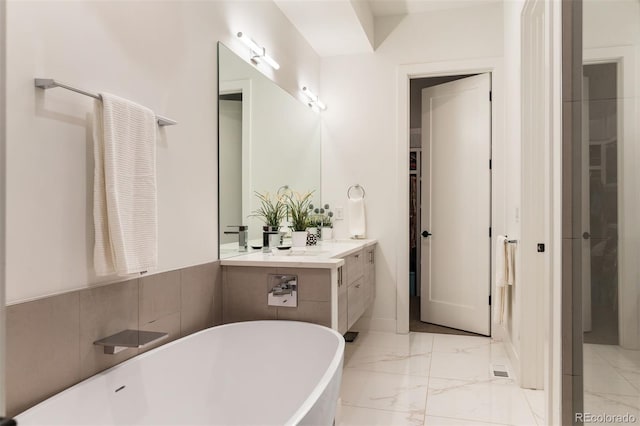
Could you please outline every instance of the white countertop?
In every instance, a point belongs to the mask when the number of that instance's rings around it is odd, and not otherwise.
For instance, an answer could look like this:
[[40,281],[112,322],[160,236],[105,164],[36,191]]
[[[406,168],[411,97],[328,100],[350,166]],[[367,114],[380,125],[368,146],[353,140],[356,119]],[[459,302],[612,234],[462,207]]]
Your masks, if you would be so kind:
[[281,250],[275,249],[270,253],[264,253],[260,250],[249,249],[250,251],[246,254],[221,259],[220,264],[226,266],[282,267],[301,268],[337,268],[345,264],[343,258],[366,247],[377,244],[377,240],[373,239],[363,239],[359,240],[351,239],[349,240],[343,240],[325,241],[319,242],[317,246],[309,246],[298,248],[292,248],[288,250]]

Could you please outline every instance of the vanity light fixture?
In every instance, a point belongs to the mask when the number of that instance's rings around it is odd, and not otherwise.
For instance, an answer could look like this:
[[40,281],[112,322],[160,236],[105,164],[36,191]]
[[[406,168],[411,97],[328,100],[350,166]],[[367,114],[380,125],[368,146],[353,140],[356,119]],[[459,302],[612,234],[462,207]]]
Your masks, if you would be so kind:
[[280,66],[273,58],[266,54],[266,48],[260,46],[253,40],[243,32],[238,32],[237,37],[250,49],[251,55],[251,61],[256,64],[263,61],[269,65],[277,71],[280,67]]
[[321,110],[326,110],[327,108],[325,104],[320,100],[318,96],[313,93],[308,87],[304,86],[303,85],[302,90],[302,91],[308,99],[308,105],[311,107],[316,107]]

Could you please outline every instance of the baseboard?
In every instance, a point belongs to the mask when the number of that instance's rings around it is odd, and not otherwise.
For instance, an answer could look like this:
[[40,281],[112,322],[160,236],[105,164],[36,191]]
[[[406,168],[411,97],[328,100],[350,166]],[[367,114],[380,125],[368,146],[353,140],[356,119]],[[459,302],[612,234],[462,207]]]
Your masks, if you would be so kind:
[[361,317],[354,325],[352,328],[353,330],[362,331],[372,331],[389,332],[396,333],[396,320],[387,318],[365,317]]
[[512,342],[509,335],[503,327],[499,326],[501,330],[500,334],[508,357],[510,361],[512,370],[512,374],[515,379],[517,384],[521,387],[520,372],[520,361],[518,352]]

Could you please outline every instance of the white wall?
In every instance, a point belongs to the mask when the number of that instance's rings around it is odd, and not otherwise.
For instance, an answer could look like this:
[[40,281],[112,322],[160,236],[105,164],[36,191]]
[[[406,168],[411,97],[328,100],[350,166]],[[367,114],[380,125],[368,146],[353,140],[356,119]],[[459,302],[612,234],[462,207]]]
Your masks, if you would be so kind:
[[297,93],[300,83],[319,86],[319,58],[273,3],[260,1],[93,2],[9,1],[7,7],[7,103],[10,107],[7,112],[7,300],[12,303],[81,288],[100,282],[95,276],[92,267],[92,147],[90,133],[92,99],[57,88],[44,92],[33,87],[33,77],[55,78],[90,90],[111,92],[149,106],[158,113],[177,120],[179,124],[164,129],[158,145],[159,272],[212,261],[218,258],[217,212],[216,105],[217,91],[216,42],[220,40],[244,56],[249,54],[235,38],[236,31],[245,31],[266,47],[281,65],[280,71],[264,70],[291,93]]
[[[501,57],[503,52],[503,13],[501,4],[412,15],[376,20],[377,28],[384,28],[388,34],[374,53],[358,55],[323,58],[321,68],[322,87],[319,94],[329,107],[323,114],[322,185],[324,201],[334,206],[346,206],[346,189],[357,182],[366,189],[367,236],[379,240],[376,271],[377,288],[375,304],[368,314],[370,318],[359,324],[361,328],[396,330],[397,248],[396,224],[403,218],[397,217],[396,201],[399,184],[395,181],[398,172],[396,154],[398,97],[397,88],[397,74],[400,65],[478,58]],[[335,222],[336,237],[347,237],[347,220]],[[497,131],[502,139],[503,123],[500,115]],[[494,146],[494,152],[503,150],[502,146]]]

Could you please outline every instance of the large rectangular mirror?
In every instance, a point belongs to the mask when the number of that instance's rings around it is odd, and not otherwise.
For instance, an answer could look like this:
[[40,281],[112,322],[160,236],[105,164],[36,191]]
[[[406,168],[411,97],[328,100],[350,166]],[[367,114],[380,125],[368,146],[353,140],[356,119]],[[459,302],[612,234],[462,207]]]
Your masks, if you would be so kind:
[[314,198],[320,199],[320,118],[319,114],[278,86],[259,71],[222,44],[218,42],[218,60],[219,118],[218,135],[219,157],[219,223],[220,259],[246,253],[238,251],[238,234],[227,233],[237,231],[237,225],[248,225],[249,251],[252,245],[261,245],[263,221],[250,215],[258,208],[260,202],[255,193],[274,195],[286,187],[302,192],[315,191]]

